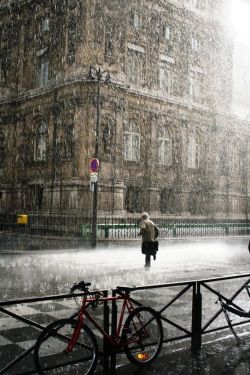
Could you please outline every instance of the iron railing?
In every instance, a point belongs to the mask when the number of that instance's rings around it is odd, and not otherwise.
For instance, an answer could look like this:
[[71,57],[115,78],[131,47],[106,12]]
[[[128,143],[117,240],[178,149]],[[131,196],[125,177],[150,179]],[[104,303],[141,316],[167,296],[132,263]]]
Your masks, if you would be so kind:
[[[92,223],[91,218],[85,218],[75,215],[58,215],[28,214],[28,220],[27,224],[17,224],[17,214],[0,214],[0,231],[5,232],[15,232],[25,234],[45,235],[71,237],[78,237],[83,241],[87,241],[91,240],[91,233]],[[246,235],[250,234],[250,221],[242,220],[197,219],[152,218],[158,226],[160,230],[159,238],[186,237],[205,237],[207,236],[212,237],[232,235]],[[111,217],[103,218],[99,217],[97,220],[97,237],[99,240],[108,239],[137,239],[140,226],[140,218],[119,218]]]
[[[195,281],[187,281],[157,285],[141,286],[136,288],[132,295],[135,305],[148,305],[154,308],[159,314],[163,323],[164,335],[164,343],[190,340],[191,344],[191,351],[196,352],[201,348],[202,342],[202,337],[208,334],[216,333],[229,327],[225,318],[220,304],[215,304],[219,297],[236,305],[245,308],[249,301],[249,294],[244,293],[250,282],[250,273]],[[29,298],[0,302],[0,312],[38,329],[41,330],[45,327],[29,318],[16,314],[13,310],[8,310],[8,307],[22,304],[39,303],[46,301],[52,301],[61,300],[67,298],[73,298],[71,294],[58,295],[34,298]],[[117,308],[116,301],[112,301],[110,305],[108,303],[104,305],[103,312],[103,326],[107,332],[115,332],[117,321]],[[110,353],[105,347],[105,343],[103,343],[103,372],[110,374],[114,373],[118,359],[116,353]],[[31,345],[31,347],[25,351],[17,358],[7,364],[0,371],[1,374],[5,374],[33,351],[35,345]],[[238,318],[235,322],[231,322],[232,326],[236,327],[250,322],[249,319]],[[25,375],[36,373],[34,369],[26,369],[21,372],[17,373]],[[115,296],[115,290],[112,290],[112,295]],[[82,296],[81,292],[76,296]],[[109,328],[109,320],[112,324]],[[233,281],[232,285],[228,284]],[[104,292],[108,295],[108,291]]]

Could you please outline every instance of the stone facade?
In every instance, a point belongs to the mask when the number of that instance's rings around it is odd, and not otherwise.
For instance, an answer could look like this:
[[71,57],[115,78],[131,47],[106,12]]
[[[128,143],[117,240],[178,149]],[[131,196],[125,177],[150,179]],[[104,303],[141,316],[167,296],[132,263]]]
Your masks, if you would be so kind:
[[[249,121],[240,119],[232,113],[233,81],[233,42],[224,34],[219,11],[221,0],[142,0],[51,0],[37,1],[33,0],[7,1],[0,1],[0,96],[0,212],[29,212],[92,215],[89,162],[95,156],[95,141],[98,134],[100,169],[98,179],[98,215],[132,216],[146,210],[156,217],[232,218],[246,219],[249,211]],[[89,66],[110,73],[111,83],[105,84],[106,72],[99,83],[88,78]]]

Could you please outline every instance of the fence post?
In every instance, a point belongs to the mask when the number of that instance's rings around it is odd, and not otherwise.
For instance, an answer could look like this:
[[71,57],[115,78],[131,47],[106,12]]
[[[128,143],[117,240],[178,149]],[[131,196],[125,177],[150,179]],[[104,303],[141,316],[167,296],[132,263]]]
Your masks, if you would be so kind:
[[195,353],[201,349],[201,339],[202,317],[202,295],[200,291],[200,284],[201,283],[197,282],[193,285],[193,294],[192,315],[192,332],[191,349],[193,353]]
[[[115,337],[117,326],[117,305],[115,300],[112,300],[112,305],[111,324],[111,334],[114,338]],[[116,366],[116,353],[113,349],[111,352],[110,365],[110,373],[111,375],[115,374]],[[116,294],[115,290],[112,290],[112,297],[115,297],[116,295]]]
[[[104,338],[103,339],[103,373],[108,375],[109,373],[109,349],[106,342]],[[105,332],[109,333],[109,308],[108,301],[104,301],[103,314],[103,327],[105,331]],[[108,297],[108,291],[104,291],[103,296],[105,297],[103,298]]]

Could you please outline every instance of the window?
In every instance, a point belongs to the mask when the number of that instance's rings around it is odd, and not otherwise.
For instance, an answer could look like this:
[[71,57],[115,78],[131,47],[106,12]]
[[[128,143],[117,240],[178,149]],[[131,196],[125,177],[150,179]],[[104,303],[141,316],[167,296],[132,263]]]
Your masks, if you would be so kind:
[[47,139],[48,129],[47,125],[43,120],[42,124],[39,125],[37,129],[35,140],[34,149],[34,160],[37,161],[42,161],[46,160],[47,154]]
[[49,30],[49,18],[47,17],[43,18],[41,20],[40,26],[41,32],[48,32]]
[[164,92],[168,94],[171,94],[173,90],[173,85],[172,78],[173,74],[172,73],[172,68],[170,64],[165,62],[161,62],[160,67],[160,75],[159,77],[160,89]]
[[132,10],[130,16],[130,26],[131,26],[137,29],[140,27],[140,17],[138,12],[134,10]]
[[189,80],[189,92],[191,99],[197,101],[201,100],[202,96],[203,77],[203,75],[201,72],[201,71],[192,70],[190,71]]
[[158,137],[157,142],[158,140],[158,163],[164,165],[170,166],[172,163],[172,139],[168,131],[163,127],[161,127],[158,131]]
[[49,62],[46,60],[42,60],[44,59],[40,60],[39,75],[39,86],[42,87],[47,85],[48,84],[49,72]]
[[191,46],[192,50],[197,51],[200,49],[200,40],[195,37],[192,37],[191,40]]
[[205,0],[190,0],[190,4],[191,8],[197,9],[201,10],[204,9],[205,5]]
[[168,25],[164,25],[163,28],[163,36],[166,40],[170,40],[171,38],[171,30],[169,26]]
[[127,122],[125,122],[124,127],[124,160],[129,161],[133,161],[138,162],[140,159],[140,138],[139,129],[136,123],[133,119],[132,119]]
[[232,198],[232,212],[235,213],[239,213],[240,211],[240,199],[238,197],[234,196]]
[[191,134],[188,135],[187,152],[187,167],[191,169],[197,169],[199,166],[199,146],[197,141],[195,135]]
[[144,48],[136,45],[129,44],[128,51],[128,60],[127,69],[128,79],[130,83],[138,85],[141,85],[143,81],[144,74]]

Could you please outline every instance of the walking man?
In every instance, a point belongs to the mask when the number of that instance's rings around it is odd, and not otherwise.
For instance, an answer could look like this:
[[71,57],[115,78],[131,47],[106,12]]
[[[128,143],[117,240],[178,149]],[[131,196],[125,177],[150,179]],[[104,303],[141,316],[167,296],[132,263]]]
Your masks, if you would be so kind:
[[156,257],[156,254],[158,242],[155,242],[159,234],[159,230],[157,226],[149,219],[149,215],[147,212],[143,212],[141,216],[142,220],[141,227],[139,234],[140,235],[142,236],[142,253],[145,254],[145,267],[150,267],[151,265],[151,256],[152,254],[155,261]]

